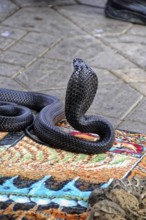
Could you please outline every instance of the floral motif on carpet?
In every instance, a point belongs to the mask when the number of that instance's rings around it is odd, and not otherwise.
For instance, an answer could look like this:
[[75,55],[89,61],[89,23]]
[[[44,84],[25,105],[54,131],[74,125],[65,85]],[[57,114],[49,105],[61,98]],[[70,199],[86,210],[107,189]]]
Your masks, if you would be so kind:
[[[92,191],[97,188],[105,188],[111,183],[113,179],[131,178],[135,176],[146,177],[146,134],[140,134],[124,131],[116,130],[116,136],[114,145],[108,152],[100,154],[94,155],[77,154],[65,151],[37,143],[25,135],[25,132],[1,132],[0,135],[0,219],[23,220],[31,219],[44,220],[85,220],[87,216],[87,201]],[[91,134],[83,134],[72,129],[67,126],[60,128],[80,138],[85,138],[94,142],[99,137]]]

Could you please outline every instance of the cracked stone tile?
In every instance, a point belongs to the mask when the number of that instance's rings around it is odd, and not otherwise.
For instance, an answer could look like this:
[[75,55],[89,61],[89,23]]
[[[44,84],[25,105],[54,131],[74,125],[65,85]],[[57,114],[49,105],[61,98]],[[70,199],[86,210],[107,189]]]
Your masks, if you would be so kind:
[[7,39],[7,38],[14,39],[18,40],[19,39],[27,33],[26,31],[18,29],[12,27],[0,26],[0,36]]
[[24,88],[12,79],[10,79],[6,77],[0,76],[0,88],[4,88],[18,90],[24,90]]
[[34,58],[34,56],[26,54],[23,54],[11,51],[7,51],[3,52],[0,56],[0,62],[8,63],[11,64],[15,65],[24,66],[24,67],[30,63]]
[[69,66],[69,64],[62,61],[53,60],[45,59],[39,59],[37,62],[32,65],[26,70],[22,72],[18,77],[17,75],[17,80],[18,80],[29,87],[31,90],[39,90],[66,88],[70,76],[73,71],[72,65],[71,62]]
[[18,65],[14,65],[5,63],[1,63],[0,66],[0,76],[3,76],[12,77],[16,74],[20,72],[22,69],[22,67]]
[[83,28],[89,33],[95,36],[101,37],[103,35],[114,35],[120,34],[124,32],[128,29],[131,24],[128,23],[106,18],[104,15],[104,10],[101,8],[93,7],[89,7],[82,5],[74,5],[76,6],[62,7],[58,7],[58,11],[62,14],[66,16],[81,27]]
[[118,127],[118,129],[130,131],[135,132],[142,133],[146,134],[146,124],[140,122],[127,120],[125,121],[123,121]]
[[96,66],[94,67],[109,69],[117,69],[124,68],[129,67],[127,68],[135,67],[135,65],[130,62],[122,56],[103,44],[99,41],[87,35],[81,37],[79,36],[73,38],[69,38],[65,39],[59,43],[59,44],[46,54],[45,57],[56,59],[68,60],[69,62],[73,59],[77,57],[81,58],[87,62],[92,67]]
[[113,70],[113,71],[115,74],[116,75],[120,78],[129,83],[135,82],[133,83],[141,82],[145,82],[146,85],[146,71],[142,70],[144,69],[136,68],[126,68],[128,69]]
[[98,88],[96,96],[90,110],[93,113],[98,113],[107,116],[109,116],[120,119],[128,112],[131,107],[132,106],[139,101],[140,98],[142,97],[140,93],[135,90],[128,85],[124,83],[119,83],[114,85],[114,86],[111,84],[103,85],[99,83],[99,88]]
[[[32,43],[29,43],[21,40],[10,48],[10,51],[14,51],[26,54],[33,55],[33,57],[39,56],[39,54],[41,54],[45,51],[46,51],[47,48],[44,46]],[[28,57],[30,57],[29,55]]]
[[49,8],[43,7],[32,7],[28,8],[23,8],[17,12],[9,18],[6,19],[3,23],[3,24],[8,25],[19,28],[31,31],[35,31],[39,32],[43,34],[48,33],[53,36],[58,36],[59,38],[65,36],[70,36],[83,35],[84,32],[79,28],[68,20],[55,11]]
[[1,0],[0,3],[0,21],[3,21],[5,18],[9,16],[13,13],[18,9],[17,5],[16,5],[10,1],[8,0]]

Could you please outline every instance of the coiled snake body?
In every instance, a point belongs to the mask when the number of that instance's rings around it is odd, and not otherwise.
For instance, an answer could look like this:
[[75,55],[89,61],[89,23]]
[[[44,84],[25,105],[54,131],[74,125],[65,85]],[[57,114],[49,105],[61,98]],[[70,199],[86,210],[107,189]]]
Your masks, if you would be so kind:
[[[112,126],[109,121],[104,118],[100,116],[88,116],[84,115],[88,109],[92,102],[96,93],[97,87],[97,77],[93,70],[88,66],[80,59],[74,59],[73,63],[74,71],[69,81],[66,94],[65,107],[65,112],[63,106],[59,99],[55,97],[39,93],[33,92],[28,92],[18,91],[6,89],[0,89],[0,115],[0,131],[15,131],[20,130],[25,128],[29,125],[33,123],[33,128],[36,135],[43,141],[54,147],[60,148],[68,151],[80,153],[93,154],[104,152],[110,149],[114,141],[114,130]],[[76,129],[83,132],[89,132],[98,134],[100,136],[100,140],[95,142],[83,140],[64,132],[55,125],[58,121],[62,120],[65,116],[70,125]],[[34,122],[33,121],[33,116],[30,109],[38,110],[39,112]]]

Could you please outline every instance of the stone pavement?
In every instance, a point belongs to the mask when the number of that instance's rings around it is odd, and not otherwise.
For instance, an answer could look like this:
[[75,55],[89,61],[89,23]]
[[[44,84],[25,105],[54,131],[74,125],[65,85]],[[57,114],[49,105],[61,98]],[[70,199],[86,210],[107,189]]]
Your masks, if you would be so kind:
[[99,80],[99,88],[95,100],[88,113],[100,114],[108,118],[116,128],[125,129],[146,133],[146,36],[146,27],[105,18],[104,11],[106,0],[9,0],[0,0],[0,87],[22,90],[29,90],[41,92],[57,96],[64,101],[66,88],[68,80],[73,70],[72,63],[72,59],[76,57],[84,59],[97,73]]

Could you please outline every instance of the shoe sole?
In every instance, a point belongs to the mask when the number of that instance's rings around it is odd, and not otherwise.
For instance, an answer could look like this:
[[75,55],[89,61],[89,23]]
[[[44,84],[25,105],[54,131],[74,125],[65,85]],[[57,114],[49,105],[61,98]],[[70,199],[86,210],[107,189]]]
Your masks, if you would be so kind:
[[129,22],[139,24],[146,25],[146,16],[135,12],[133,12],[129,10],[119,10],[114,8],[107,4],[105,10],[105,14],[107,17],[116,19]]

